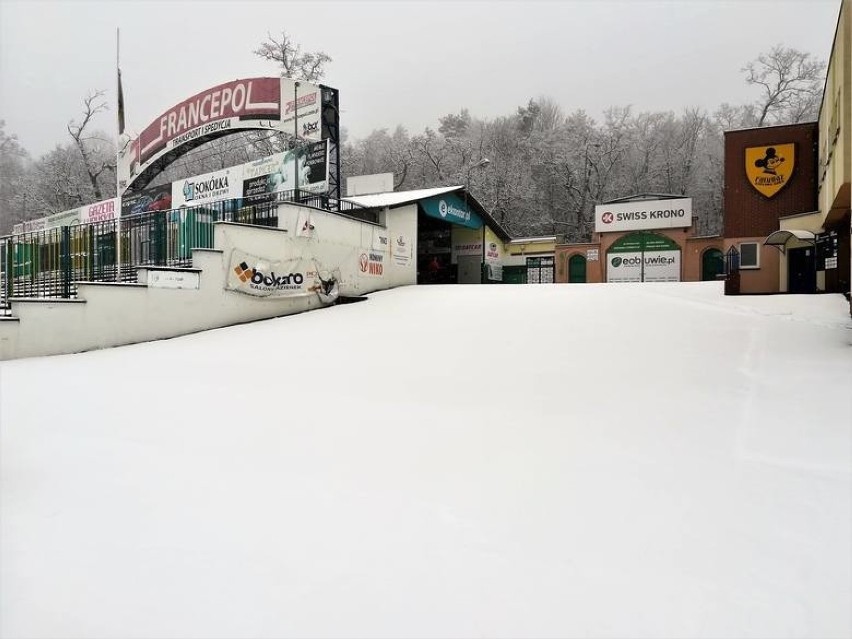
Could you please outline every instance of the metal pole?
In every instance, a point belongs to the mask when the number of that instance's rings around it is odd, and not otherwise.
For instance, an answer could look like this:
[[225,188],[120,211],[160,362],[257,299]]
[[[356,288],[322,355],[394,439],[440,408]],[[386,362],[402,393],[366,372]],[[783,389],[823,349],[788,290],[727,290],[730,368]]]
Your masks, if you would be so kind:
[[298,201],[299,195],[298,154],[298,88],[300,84],[297,80],[294,83],[294,146],[293,148],[295,195]]
[[120,76],[120,51],[119,28],[116,28],[116,56],[117,78],[116,111],[117,142],[116,173],[116,198],[115,225],[116,232],[115,237],[115,246],[116,282],[121,282],[121,248],[122,244],[121,239],[121,198],[119,172],[118,168],[121,144],[121,137],[123,133],[121,129],[121,115],[119,112],[119,94],[122,90]]

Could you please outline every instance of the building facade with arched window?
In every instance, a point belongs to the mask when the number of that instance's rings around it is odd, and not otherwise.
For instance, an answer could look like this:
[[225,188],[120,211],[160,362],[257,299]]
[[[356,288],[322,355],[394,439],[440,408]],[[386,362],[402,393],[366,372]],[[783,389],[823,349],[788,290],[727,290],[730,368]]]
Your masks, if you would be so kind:
[[595,232],[591,243],[558,244],[555,253],[556,268],[555,281],[561,283],[591,283],[666,282],[715,280],[724,272],[723,243],[721,236],[697,236],[693,235],[694,219],[691,198],[676,195],[643,194],[614,200],[595,206]]

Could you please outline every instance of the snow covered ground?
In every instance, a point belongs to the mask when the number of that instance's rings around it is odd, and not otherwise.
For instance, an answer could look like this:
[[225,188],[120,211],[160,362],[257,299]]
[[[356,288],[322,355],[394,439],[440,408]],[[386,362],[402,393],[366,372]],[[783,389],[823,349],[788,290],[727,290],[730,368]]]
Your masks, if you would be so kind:
[[718,283],[704,284],[414,287],[374,294],[370,301],[172,340],[79,355],[0,363],[0,636],[5,637],[469,637],[849,637],[852,632],[852,323],[842,296],[724,297]]

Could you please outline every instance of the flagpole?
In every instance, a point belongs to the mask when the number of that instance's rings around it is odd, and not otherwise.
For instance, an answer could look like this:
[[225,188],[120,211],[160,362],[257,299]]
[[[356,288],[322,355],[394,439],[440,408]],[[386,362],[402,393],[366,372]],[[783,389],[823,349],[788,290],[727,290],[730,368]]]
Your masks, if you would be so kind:
[[115,172],[116,182],[116,209],[115,216],[116,240],[115,244],[116,248],[116,282],[121,282],[121,203],[120,180],[119,166],[121,149],[121,140],[123,132],[123,102],[120,67],[120,31],[118,26],[116,29],[116,58],[117,80],[116,109],[116,128],[117,132],[116,147],[116,168]]

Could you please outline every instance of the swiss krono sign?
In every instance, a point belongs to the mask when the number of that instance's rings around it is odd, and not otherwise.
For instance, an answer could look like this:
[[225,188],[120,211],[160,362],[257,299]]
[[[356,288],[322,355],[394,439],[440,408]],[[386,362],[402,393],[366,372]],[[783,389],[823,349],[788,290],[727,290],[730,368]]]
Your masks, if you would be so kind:
[[599,205],[595,207],[595,232],[601,232],[685,227],[692,226],[692,198],[675,198],[671,199],[616,203]]
[[203,91],[176,105],[164,113],[142,131],[138,138],[128,141],[120,153],[118,162],[119,188],[122,192],[147,169],[166,156],[173,159],[204,142],[240,129],[261,129],[276,130],[305,139],[321,140],[321,96],[319,87],[307,82],[299,82],[298,89],[292,79],[259,77],[231,81]]

